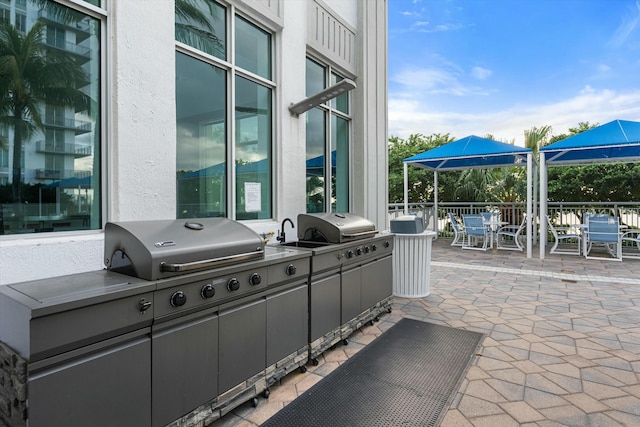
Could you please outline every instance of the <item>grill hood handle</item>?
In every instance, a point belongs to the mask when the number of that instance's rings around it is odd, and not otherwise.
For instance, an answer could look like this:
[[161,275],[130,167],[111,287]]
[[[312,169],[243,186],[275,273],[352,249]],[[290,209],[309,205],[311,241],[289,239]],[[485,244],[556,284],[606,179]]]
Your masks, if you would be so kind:
[[228,264],[257,258],[261,258],[264,253],[264,250],[239,254],[223,257],[185,263],[170,263],[160,262],[160,268],[162,272],[182,272],[215,267]]
[[370,230],[370,231],[355,233],[348,234],[346,233],[342,235],[346,238],[352,238],[368,236],[372,236],[378,233],[378,231],[376,230]]

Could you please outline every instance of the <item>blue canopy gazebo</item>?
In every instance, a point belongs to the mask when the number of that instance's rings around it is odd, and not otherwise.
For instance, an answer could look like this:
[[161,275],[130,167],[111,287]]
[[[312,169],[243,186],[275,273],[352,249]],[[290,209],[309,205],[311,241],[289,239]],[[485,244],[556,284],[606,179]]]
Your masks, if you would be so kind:
[[[527,166],[527,257],[531,258],[532,246],[532,228],[533,206],[532,199],[533,153],[531,149],[520,147],[486,138],[471,135],[424,152],[404,159],[404,192],[405,214],[408,214],[408,164],[434,171],[434,208],[437,213],[438,197],[438,172],[479,168],[487,168],[521,166]],[[437,231],[437,220],[434,231]]]
[[[610,163],[627,163],[640,161],[640,122],[620,120],[615,120],[610,122],[546,146],[540,149],[540,215],[547,215],[547,201],[548,193],[547,166],[553,166],[580,165]],[[541,237],[547,234],[547,222],[540,220],[540,259],[544,259],[546,239]]]

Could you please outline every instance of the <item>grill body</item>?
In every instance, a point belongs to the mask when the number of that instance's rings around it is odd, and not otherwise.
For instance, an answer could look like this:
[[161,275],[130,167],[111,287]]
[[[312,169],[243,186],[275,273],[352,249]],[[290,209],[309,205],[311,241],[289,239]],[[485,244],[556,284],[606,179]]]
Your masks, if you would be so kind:
[[315,364],[318,356],[341,340],[347,343],[347,338],[357,329],[366,323],[375,320],[384,311],[390,311],[390,302],[393,290],[392,257],[394,243],[393,234],[378,233],[374,223],[367,219],[350,213],[298,214],[298,232],[299,241],[289,245],[312,253],[309,298],[310,323],[309,328],[309,357]]

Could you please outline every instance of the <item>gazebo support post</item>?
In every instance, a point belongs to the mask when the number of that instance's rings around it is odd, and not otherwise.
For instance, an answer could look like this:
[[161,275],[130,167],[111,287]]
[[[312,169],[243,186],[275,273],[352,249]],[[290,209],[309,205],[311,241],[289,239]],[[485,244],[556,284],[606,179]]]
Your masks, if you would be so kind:
[[408,165],[407,163],[403,163],[404,181],[404,214],[408,216]]
[[546,219],[547,211],[547,175],[546,154],[543,150],[539,152],[540,158],[540,233],[539,239],[540,243],[540,258],[542,261],[545,257],[545,250],[547,231],[547,223]]
[[438,178],[438,174],[437,170],[434,170],[434,201],[433,212],[432,216],[434,219],[434,230],[433,230],[436,234],[435,239],[437,239],[439,230],[438,229]]
[[533,210],[532,195],[533,185],[532,181],[533,159],[533,153],[530,151],[527,155],[527,222],[526,226],[527,234],[527,258],[532,258],[532,248],[533,226]]

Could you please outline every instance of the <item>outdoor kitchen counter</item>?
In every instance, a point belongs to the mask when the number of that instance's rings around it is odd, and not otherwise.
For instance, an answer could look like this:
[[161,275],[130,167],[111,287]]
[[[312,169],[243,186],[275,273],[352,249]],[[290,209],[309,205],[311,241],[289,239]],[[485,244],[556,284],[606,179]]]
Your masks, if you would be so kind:
[[[199,349],[189,354],[204,358],[209,352],[217,358],[219,333],[221,349],[229,350],[249,330],[229,320],[237,313],[251,313],[258,303],[267,310],[255,327],[267,345],[267,352],[256,369],[265,372],[264,359],[272,358],[280,363],[280,341],[264,325],[282,324],[279,313],[286,317],[295,311],[304,313],[300,343],[294,348],[305,352],[295,360],[295,367],[307,361],[307,281],[310,270],[310,253],[286,248],[266,246],[262,258],[231,265],[149,280],[109,270],[103,270],[0,286],[0,354],[5,351],[9,360],[19,360],[10,355],[13,351],[25,361],[15,366],[2,366],[12,383],[0,386],[0,397],[15,403],[9,408],[0,408],[0,426],[32,426],[119,425],[165,425],[197,406],[217,397],[215,392],[203,393],[187,407],[176,409],[166,415],[163,411],[166,405],[151,398],[160,394],[158,388],[148,393],[159,378],[173,378],[162,361],[166,360],[180,378],[186,368],[196,377],[203,377],[199,369],[169,350],[179,348],[177,341],[193,339],[187,347]],[[230,378],[220,377],[220,393],[232,388],[225,396],[225,410],[236,406],[262,390],[260,386],[284,373],[269,370],[269,377],[254,385],[247,383],[244,394],[237,397],[233,393],[245,377],[243,373],[235,373],[235,356],[231,367],[222,370],[225,375],[233,374]],[[283,311],[270,308],[288,303],[291,294],[303,301],[298,307]],[[173,294],[183,294],[181,304],[171,305]],[[153,352],[165,342],[170,343],[168,351]],[[204,348],[201,342],[206,339],[214,341],[211,348]],[[210,286],[211,295],[200,295],[204,286]],[[236,289],[227,286],[232,277],[238,281]],[[161,391],[174,390],[173,383]],[[128,407],[134,401],[136,409]],[[225,356],[220,352],[221,364]]]
[[0,340],[11,347],[27,360],[32,361],[39,360],[84,344],[97,341],[121,332],[151,325],[153,313],[151,305],[145,305],[152,301],[156,283],[108,271],[96,271],[14,284],[0,287]]
[[[87,339],[90,333],[103,334],[105,328],[115,330],[122,327],[116,312],[100,309],[99,307],[112,309],[117,302],[130,300],[130,306],[138,306],[136,310],[128,310],[130,319],[138,328],[142,324],[151,324],[154,316],[153,292],[169,287],[174,287],[181,282],[187,283],[206,279],[212,275],[220,276],[234,273],[247,268],[241,264],[215,269],[215,274],[210,270],[183,275],[175,278],[150,281],[107,270],[89,272],[0,286],[0,340],[15,350],[27,360],[39,359],[50,355],[50,351],[42,355],[36,353],[66,344],[63,342],[54,343],[61,338],[53,328],[61,330],[69,328],[77,334],[74,339]],[[281,247],[265,246],[265,254],[262,260],[252,261],[253,268],[264,268],[268,273],[270,266],[284,262],[302,260],[310,257],[310,253]],[[90,318],[74,317],[73,324],[59,323],[52,323],[42,329],[42,335],[34,336],[34,326],[38,329],[38,319],[47,317],[47,323],[54,319],[63,319],[65,313],[80,313]],[[90,321],[101,323],[97,330],[79,331]],[[262,287],[255,287],[255,292],[261,291]],[[102,322],[95,317],[105,316]]]
[[[139,279],[126,275],[105,270],[86,273],[81,273],[8,285],[0,286],[0,308],[4,308],[3,303],[6,298],[11,298],[31,311],[32,317],[39,317],[73,309],[79,307],[107,301],[155,290],[155,282]],[[10,318],[4,310],[0,310],[0,325],[6,325]],[[15,322],[14,318],[9,324]]]

